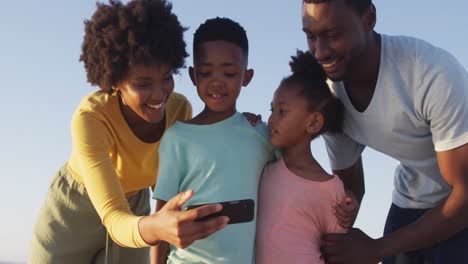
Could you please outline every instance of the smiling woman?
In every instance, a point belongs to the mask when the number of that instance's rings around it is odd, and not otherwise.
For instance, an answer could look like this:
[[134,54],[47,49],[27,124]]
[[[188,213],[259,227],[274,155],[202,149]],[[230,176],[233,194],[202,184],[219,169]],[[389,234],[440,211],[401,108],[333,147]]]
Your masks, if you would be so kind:
[[165,110],[168,100],[174,89],[173,71],[169,65],[152,63],[154,64],[144,65],[140,64],[130,67],[124,78],[112,88],[118,95],[121,110],[126,121],[136,136],[143,141],[149,143],[158,141],[161,137],[165,127]]
[[99,4],[92,18],[85,22],[85,33],[81,58],[84,64],[89,82],[102,88],[84,97],[72,118],[72,131],[73,149],[69,161],[62,167],[54,178],[36,222],[29,259],[31,263],[113,263],[148,263],[148,247],[163,240],[178,246],[191,244],[195,240],[205,237],[225,226],[221,217],[201,223],[194,223],[195,217],[211,214],[221,209],[217,204],[180,213],[180,208],[194,193],[190,191],[180,194],[168,202],[160,212],[150,215],[149,187],[154,186],[157,178],[159,141],[166,129],[176,121],[191,118],[192,107],[184,96],[174,93],[173,74],[184,65],[184,60],[187,55],[183,38],[184,29],[171,11],[171,5],[165,1],[155,0],[132,1],[125,5],[111,0],[109,5]]

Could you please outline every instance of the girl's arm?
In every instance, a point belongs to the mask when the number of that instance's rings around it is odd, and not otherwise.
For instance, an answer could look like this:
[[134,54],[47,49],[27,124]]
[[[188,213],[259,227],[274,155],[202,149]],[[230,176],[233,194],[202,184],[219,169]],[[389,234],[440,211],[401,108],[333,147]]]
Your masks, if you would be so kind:
[[362,164],[362,160],[363,159],[359,158],[354,165],[346,169],[340,170],[335,170],[332,172],[336,175],[338,175],[343,182],[346,190],[348,190],[346,196],[344,200],[338,202],[334,207],[335,214],[338,219],[338,223],[344,228],[348,228],[352,227],[355,221],[360,208],[360,204],[363,198],[365,190],[364,181],[364,176]]

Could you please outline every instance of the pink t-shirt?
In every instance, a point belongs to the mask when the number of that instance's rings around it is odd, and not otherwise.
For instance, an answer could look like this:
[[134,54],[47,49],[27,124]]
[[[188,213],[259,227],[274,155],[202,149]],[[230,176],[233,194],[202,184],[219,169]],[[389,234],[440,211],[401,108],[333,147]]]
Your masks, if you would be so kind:
[[324,263],[323,259],[320,259],[320,247],[321,235],[325,233],[342,233],[346,230],[339,226],[336,217],[333,212],[333,204],[345,197],[343,182],[336,176],[326,182],[316,182],[302,178],[292,173],[286,166],[283,159],[272,164],[268,164],[263,171],[259,189],[259,199],[256,244],[256,264],[290,263],[299,264],[303,263],[312,264]]

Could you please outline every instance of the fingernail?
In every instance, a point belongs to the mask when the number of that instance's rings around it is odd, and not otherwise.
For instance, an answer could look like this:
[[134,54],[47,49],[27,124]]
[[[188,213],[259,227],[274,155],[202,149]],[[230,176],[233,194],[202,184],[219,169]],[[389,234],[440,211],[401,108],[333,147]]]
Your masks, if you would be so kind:
[[186,198],[190,196],[192,191],[190,190],[188,191],[186,191],[183,195],[184,198]]

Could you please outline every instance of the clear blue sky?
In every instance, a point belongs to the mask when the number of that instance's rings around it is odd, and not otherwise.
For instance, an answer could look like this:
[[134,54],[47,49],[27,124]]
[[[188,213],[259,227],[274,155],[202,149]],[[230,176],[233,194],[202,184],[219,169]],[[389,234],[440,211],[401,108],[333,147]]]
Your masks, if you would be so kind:
[[[86,0],[74,1],[52,0],[28,1],[3,1],[0,10],[0,77],[1,83],[0,128],[0,210],[0,261],[26,261],[33,224],[51,179],[57,170],[69,157],[71,142],[69,129],[71,115],[83,96],[98,88],[87,84],[83,65],[78,61],[83,35],[83,20],[91,17],[95,7],[95,2]],[[251,44],[250,66],[255,69],[255,77],[249,86],[242,91],[238,105],[240,110],[260,113],[266,120],[273,92],[281,78],[288,74],[288,60],[296,49],[306,49],[306,39],[301,30],[300,1],[242,0],[233,1],[221,0],[173,0],[174,9],[182,24],[189,27],[185,38],[190,49],[193,32],[205,19],[220,16],[229,17],[241,23],[247,31]],[[378,17],[376,28],[378,32],[396,35],[410,35],[422,38],[453,53],[464,66],[468,69],[468,15],[468,3],[463,0],[442,1],[438,0],[375,0]],[[369,149],[364,152],[364,162],[367,192],[356,224],[373,237],[380,236],[390,202],[396,161]],[[195,113],[203,109],[185,70],[181,73],[176,79],[176,90],[186,95],[193,103]],[[312,145],[317,159],[328,169],[328,162],[322,140],[316,140]],[[191,65],[191,57],[186,64]]]

